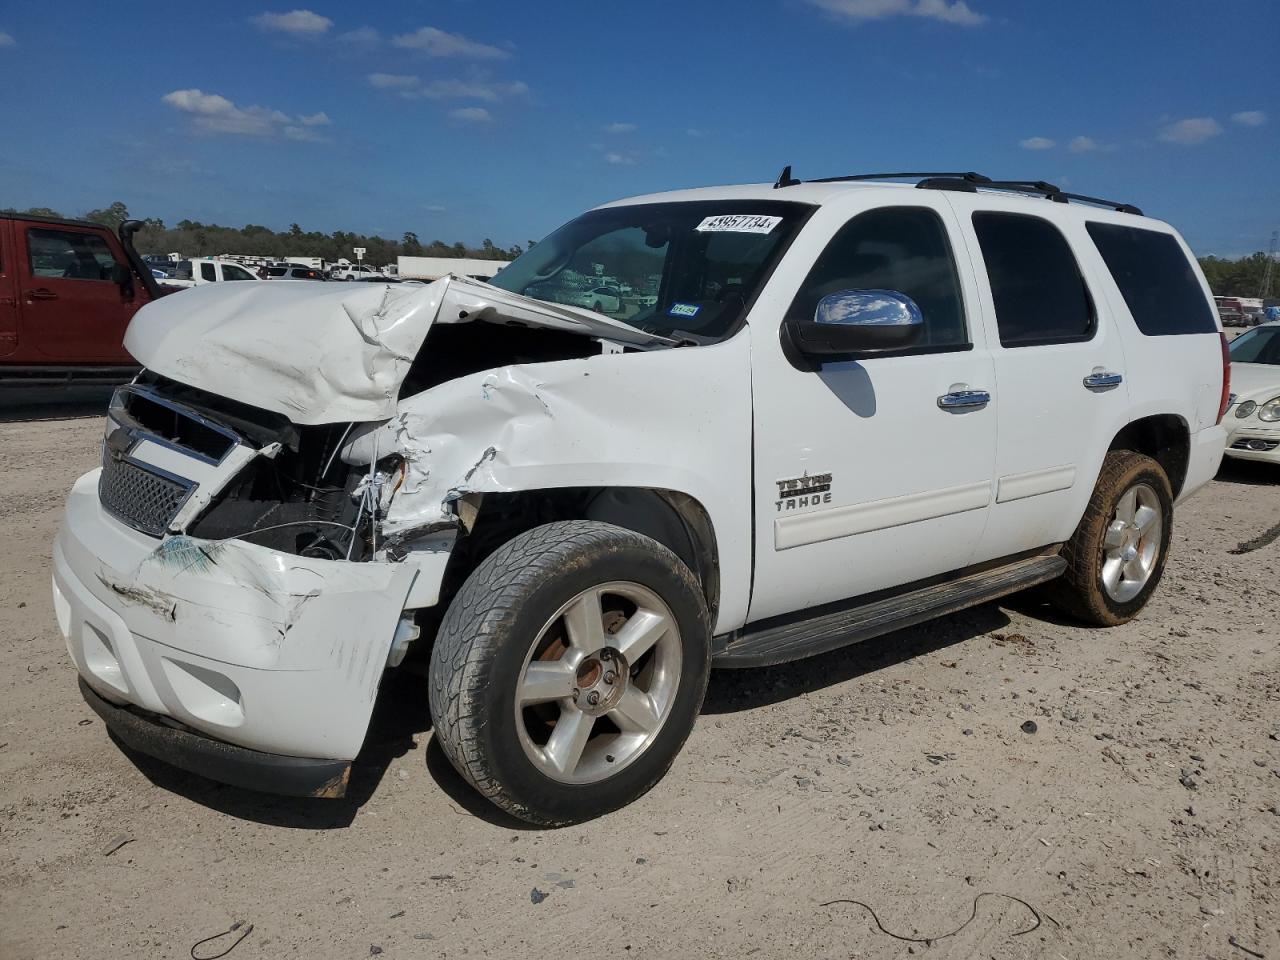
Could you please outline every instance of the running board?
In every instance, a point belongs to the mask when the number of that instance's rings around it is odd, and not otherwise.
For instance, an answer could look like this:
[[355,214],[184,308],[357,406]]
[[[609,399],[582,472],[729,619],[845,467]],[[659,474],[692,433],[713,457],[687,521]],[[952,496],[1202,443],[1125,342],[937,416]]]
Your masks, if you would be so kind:
[[756,629],[750,624],[714,654],[712,666],[718,668],[748,668],[774,665],[813,656],[984,603],[1056,578],[1065,571],[1067,564],[1059,555],[1031,557],[1011,564],[858,606],[797,621]]

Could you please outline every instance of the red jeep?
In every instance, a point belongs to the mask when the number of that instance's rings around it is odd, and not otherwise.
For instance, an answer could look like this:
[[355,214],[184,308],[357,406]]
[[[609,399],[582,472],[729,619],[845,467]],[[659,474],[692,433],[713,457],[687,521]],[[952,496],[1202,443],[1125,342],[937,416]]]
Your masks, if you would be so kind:
[[172,290],[158,285],[132,245],[132,235],[143,226],[141,221],[125,220],[116,236],[106,226],[92,222],[0,213],[0,385],[42,386],[69,383],[110,383],[128,381],[140,367],[122,346],[124,330],[139,307]]

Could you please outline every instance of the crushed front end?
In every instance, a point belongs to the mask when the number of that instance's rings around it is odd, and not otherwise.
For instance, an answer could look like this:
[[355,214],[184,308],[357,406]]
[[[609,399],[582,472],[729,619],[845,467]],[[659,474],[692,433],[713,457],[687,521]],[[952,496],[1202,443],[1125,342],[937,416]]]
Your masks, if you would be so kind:
[[55,609],[87,699],[120,740],[139,750],[192,771],[250,788],[290,794],[339,796],[364,738],[382,673],[414,636],[411,603],[434,604],[452,540],[445,534],[392,562],[377,541],[377,515],[400,477],[396,459],[352,467],[337,454],[353,424],[297,426],[284,417],[146,373],[117,392],[108,415],[100,468],[80,478],[71,492],[53,555]]

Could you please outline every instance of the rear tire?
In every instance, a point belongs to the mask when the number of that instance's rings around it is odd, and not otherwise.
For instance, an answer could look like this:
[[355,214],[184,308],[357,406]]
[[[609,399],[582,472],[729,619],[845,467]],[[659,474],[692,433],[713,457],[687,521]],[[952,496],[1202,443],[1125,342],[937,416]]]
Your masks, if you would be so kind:
[[1162,577],[1172,530],[1173,493],[1167,474],[1155,460],[1131,451],[1112,451],[1106,456],[1093,494],[1077,529],[1060,554],[1069,564],[1064,576],[1047,587],[1047,597],[1054,606],[1076,619],[1098,626],[1115,626],[1131,620],[1146,604]]
[[512,815],[541,826],[560,826],[593,818],[637,800],[663,777],[691,731],[705,693],[710,667],[710,625],[706,604],[697,578],[668,548],[645,536],[602,522],[570,521],[546,524],[512,539],[479,564],[450,604],[435,641],[430,664],[430,703],[436,736],[453,765],[479,792]]

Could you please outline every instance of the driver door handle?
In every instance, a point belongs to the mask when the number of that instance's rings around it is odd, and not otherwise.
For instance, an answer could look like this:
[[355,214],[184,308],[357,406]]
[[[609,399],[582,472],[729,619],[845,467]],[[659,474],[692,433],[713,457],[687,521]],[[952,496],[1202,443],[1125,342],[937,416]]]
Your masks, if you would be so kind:
[[1123,376],[1118,373],[1098,369],[1082,379],[1086,388],[1093,390],[1114,388],[1123,382]]
[[988,391],[977,389],[965,389],[952,391],[937,398],[937,406],[944,410],[963,410],[983,407],[990,403],[991,396]]
[[59,297],[55,292],[46,288],[35,288],[27,292],[28,299],[33,300],[55,300]]

